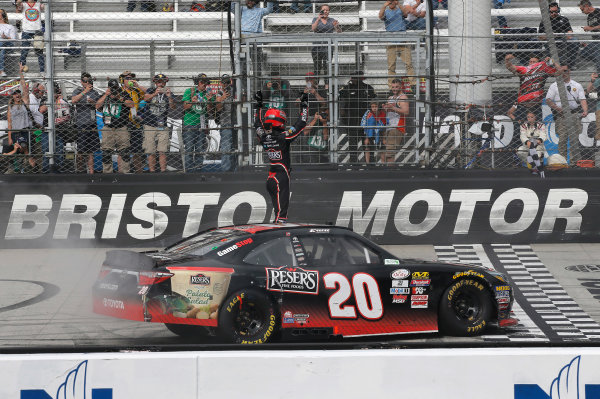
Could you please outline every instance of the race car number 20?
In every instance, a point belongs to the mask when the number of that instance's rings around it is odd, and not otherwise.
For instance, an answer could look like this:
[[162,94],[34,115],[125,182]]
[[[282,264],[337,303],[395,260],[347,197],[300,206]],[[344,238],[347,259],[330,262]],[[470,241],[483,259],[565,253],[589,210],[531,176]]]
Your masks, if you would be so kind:
[[[356,307],[362,317],[369,320],[375,320],[380,319],[383,315],[383,305],[377,282],[371,275],[364,273],[357,273],[352,278],[352,284],[347,277],[339,273],[327,273],[323,278],[325,288],[337,290],[329,297],[328,305],[331,318],[355,319],[357,316]],[[345,304],[352,295],[354,295],[356,306]]]

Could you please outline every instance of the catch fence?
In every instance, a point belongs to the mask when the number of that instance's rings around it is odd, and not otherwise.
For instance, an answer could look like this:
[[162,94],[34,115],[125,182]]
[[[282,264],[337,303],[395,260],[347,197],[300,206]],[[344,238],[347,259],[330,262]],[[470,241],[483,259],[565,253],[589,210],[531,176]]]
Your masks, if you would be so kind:
[[[595,89],[591,83],[599,42],[595,34],[584,31],[588,18],[575,1],[563,0],[559,15],[549,14],[555,32],[547,36],[538,31],[543,15],[537,0],[516,2],[467,0],[462,7],[442,1],[422,2],[426,15],[418,14],[420,1],[415,1],[415,18],[408,17],[399,32],[384,23],[379,14],[387,15],[383,1],[339,1],[257,2],[256,8],[265,8],[255,32],[243,31],[249,27],[238,15],[246,13],[245,1],[154,2],[49,0],[39,17],[52,20],[40,33],[31,35],[22,28],[15,38],[1,39],[5,76],[0,77],[0,120],[1,172],[33,172],[172,171],[231,171],[243,167],[264,166],[266,161],[252,129],[254,113],[253,94],[261,89],[269,106],[283,109],[291,126],[299,115],[299,98],[304,91],[310,94],[309,126],[292,145],[293,163],[296,167],[361,168],[525,168],[529,151],[523,148],[520,125],[532,109],[543,128],[546,156],[559,152],[570,162],[595,159]],[[541,101],[556,78],[551,61],[541,84],[541,96],[534,101],[517,103],[522,72],[535,56],[541,63],[550,54],[547,43],[551,37],[556,40],[560,63],[571,66],[571,77],[583,85],[582,97],[576,84],[566,85],[575,107],[557,130],[553,118],[564,116]],[[136,105],[120,126],[112,128],[105,118],[111,95],[99,103],[112,78],[129,93]],[[24,78],[32,97],[32,117],[14,94],[19,87],[19,61],[28,62]],[[11,2],[2,2],[11,26],[22,19]],[[568,26],[560,16],[568,18],[572,30],[562,33]],[[128,84],[138,85],[142,91],[137,93]],[[80,95],[90,82],[93,88]]]

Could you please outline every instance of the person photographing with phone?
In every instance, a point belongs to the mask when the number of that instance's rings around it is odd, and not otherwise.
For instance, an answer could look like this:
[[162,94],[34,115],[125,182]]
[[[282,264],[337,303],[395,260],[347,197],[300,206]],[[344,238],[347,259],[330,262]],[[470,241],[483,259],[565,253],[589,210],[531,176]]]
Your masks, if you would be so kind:
[[[341,33],[342,30],[337,20],[329,17],[330,9],[329,5],[323,4],[320,9],[318,16],[312,19],[311,30],[315,33],[319,34],[326,33]],[[327,42],[315,42],[311,51],[314,67],[314,72],[317,77],[317,81],[320,81],[321,75],[325,81],[328,70],[328,53],[327,46],[323,46]]]
[[301,95],[300,114],[294,126],[286,129],[287,116],[283,111],[270,107],[263,116],[262,112],[263,104],[263,94],[259,90],[254,97],[256,102],[255,119],[254,125],[259,143],[262,145],[268,157],[270,165],[266,184],[267,190],[271,198],[275,215],[273,223],[287,223],[290,190],[291,168],[290,150],[291,144],[302,132],[307,124],[309,103],[307,94]]

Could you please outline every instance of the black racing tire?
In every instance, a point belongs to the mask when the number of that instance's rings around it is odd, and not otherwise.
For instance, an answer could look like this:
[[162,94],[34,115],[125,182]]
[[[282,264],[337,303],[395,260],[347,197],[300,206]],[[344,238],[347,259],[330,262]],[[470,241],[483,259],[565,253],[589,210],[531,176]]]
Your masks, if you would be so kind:
[[446,334],[456,336],[472,336],[481,334],[488,326],[494,312],[493,305],[489,291],[485,284],[481,281],[473,279],[462,279],[455,282],[445,290],[440,303],[438,318],[440,331]]
[[219,312],[219,329],[222,336],[229,342],[244,344],[262,344],[273,340],[277,334],[280,317],[274,304],[265,294],[255,290],[249,289],[243,289],[234,293],[223,303]]
[[207,337],[209,334],[207,327],[199,326],[195,325],[183,324],[165,323],[165,325],[168,330],[181,337],[188,338],[200,338]]

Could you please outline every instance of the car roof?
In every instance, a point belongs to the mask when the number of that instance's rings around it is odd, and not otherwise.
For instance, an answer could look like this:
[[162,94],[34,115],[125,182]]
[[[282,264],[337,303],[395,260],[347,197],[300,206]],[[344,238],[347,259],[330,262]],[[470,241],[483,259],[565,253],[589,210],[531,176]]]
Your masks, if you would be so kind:
[[228,229],[246,232],[250,234],[254,234],[264,232],[270,232],[282,230],[294,230],[304,228],[334,229],[340,229],[348,231],[353,231],[350,229],[345,227],[328,225],[314,224],[288,223],[283,224],[256,224],[240,225],[236,225],[221,227],[218,229]]

